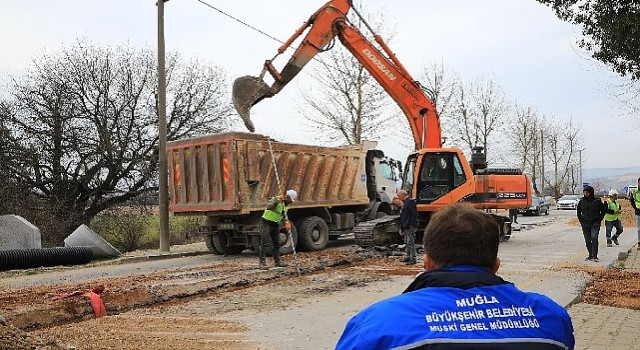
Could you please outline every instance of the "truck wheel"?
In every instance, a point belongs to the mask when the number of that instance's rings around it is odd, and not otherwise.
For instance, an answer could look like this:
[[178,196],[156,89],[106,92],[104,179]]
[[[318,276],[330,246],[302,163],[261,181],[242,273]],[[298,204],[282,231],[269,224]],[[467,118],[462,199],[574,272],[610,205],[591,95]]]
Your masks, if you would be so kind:
[[324,220],[317,216],[311,216],[302,220],[299,225],[299,246],[301,251],[317,251],[325,248],[329,239],[329,230],[327,225]]
[[[290,254],[293,252],[293,248],[291,240],[283,229],[280,230],[280,255]],[[251,235],[251,242],[256,253],[259,254],[260,244],[260,235]],[[298,236],[298,232],[295,226],[296,225],[292,225],[291,232],[291,237],[296,245],[297,250]],[[266,256],[272,256],[272,242],[270,238],[271,237],[267,237],[266,248]]]
[[227,235],[224,233],[219,233],[211,235],[213,244],[216,250],[222,254],[227,255],[235,255],[240,253],[244,250],[244,246],[227,246],[228,244]]
[[208,249],[212,254],[217,255],[221,255],[224,254],[220,252],[216,249],[212,239],[213,235],[211,234],[207,234],[209,235],[204,235],[204,240]]

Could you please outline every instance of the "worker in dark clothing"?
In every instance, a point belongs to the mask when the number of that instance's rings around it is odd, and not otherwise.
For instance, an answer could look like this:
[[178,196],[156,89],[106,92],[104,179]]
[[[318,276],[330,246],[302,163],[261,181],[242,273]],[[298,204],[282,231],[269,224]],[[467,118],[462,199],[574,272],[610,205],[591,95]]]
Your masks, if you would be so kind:
[[266,251],[268,247],[269,237],[272,244],[272,253],[274,260],[275,267],[285,267],[288,265],[280,261],[280,223],[285,223],[283,224],[288,233],[291,229],[291,225],[287,218],[287,213],[289,205],[293,203],[297,197],[296,191],[288,189],[284,195],[275,196],[270,199],[264,212],[262,218],[262,230],[260,238],[259,252],[259,269],[268,269],[266,262]]
[[577,217],[581,225],[586,247],[589,255],[586,259],[591,261],[598,262],[598,239],[601,223],[605,215],[605,207],[603,203],[600,199],[595,197],[593,187],[589,186],[585,186],[583,192],[583,198],[578,202],[577,209]]
[[418,275],[402,294],[378,302],[357,313],[347,324],[336,346],[337,350],[394,349],[493,349],[497,350],[526,349],[565,350],[574,349],[575,341],[571,319],[567,311],[550,298],[540,294],[522,291],[496,274],[501,260],[497,257],[499,242],[499,225],[491,217],[467,204],[457,203],[445,207],[432,215],[430,222],[424,232],[424,272]]
[[518,209],[514,208],[510,208],[512,209],[508,209],[508,213],[509,217],[511,223],[518,223],[517,221],[518,213]]
[[637,246],[637,250],[640,250],[640,178],[637,179],[638,187],[631,191],[629,200],[630,200],[631,205],[634,209],[636,218],[637,228],[637,239],[638,241]]
[[396,197],[402,202],[401,217],[401,229],[400,233],[404,238],[406,253],[405,258],[400,261],[408,265],[416,264],[415,234],[418,227],[418,214],[416,202],[405,190],[399,190]]

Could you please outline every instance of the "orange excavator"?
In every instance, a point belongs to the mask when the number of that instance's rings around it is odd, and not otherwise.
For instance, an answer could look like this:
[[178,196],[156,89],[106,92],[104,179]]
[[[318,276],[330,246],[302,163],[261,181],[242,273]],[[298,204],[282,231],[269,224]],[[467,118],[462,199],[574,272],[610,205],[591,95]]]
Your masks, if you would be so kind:
[[[405,69],[380,36],[376,34],[352,5],[351,0],[333,0],[326,3],[307,20],[278,50],[274,58],[266,61],[260,77],[244,76],[235,80],[233,87],[233,104],[249,130],[253,132],[253,125],[249,117],[250,108],[263,99],[274,96],[302,70],[307,63],[319,53],[329,48],[336,37],[376,80],[398,105],[407,117],[413,135],[415,150],[409,155],[402,175],[403,181],[402,187],[416,199],[421,226],[426,225],[432,213],[440,208],[455,202],[466,202],[479,209],[504,209],[529,207],[531,203],[531,183],[529,178],[518,169],[488,169],[482,146],[472,149],[471,162],[467,162],[461,148],[442,148],[441,126],[435,107],[420,86]],[[355,229],[356,242],[360,245],[384,244],[398,240],[396,218],[383,217],[378,219],[361,223]],[[300,44],[282,70],[278,71],[271,62],[282,53],[305,32]],[[352,9],[372,34],[378,46],[369,41],[347,18],[347,14]],[[492,214],[501,227],[501,239],[506,240],[511,236],[511,225],[508,217]],[[270,87],[263,79],[267,71],[275,81]]]

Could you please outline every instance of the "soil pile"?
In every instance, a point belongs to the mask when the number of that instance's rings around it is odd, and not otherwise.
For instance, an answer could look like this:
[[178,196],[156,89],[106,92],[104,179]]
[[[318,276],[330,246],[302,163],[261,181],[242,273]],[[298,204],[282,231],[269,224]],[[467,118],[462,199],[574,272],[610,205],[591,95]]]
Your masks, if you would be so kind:
[[59,343],[53,339],[46,341],[38,337],[33,336],[14,327],[7,323],[4,318],[0,316],[0,349],[9,350],[23,350],[28,349],[51,350],[60,350],[62,349],[67,350],[76,349],[73,347],[64,345]]

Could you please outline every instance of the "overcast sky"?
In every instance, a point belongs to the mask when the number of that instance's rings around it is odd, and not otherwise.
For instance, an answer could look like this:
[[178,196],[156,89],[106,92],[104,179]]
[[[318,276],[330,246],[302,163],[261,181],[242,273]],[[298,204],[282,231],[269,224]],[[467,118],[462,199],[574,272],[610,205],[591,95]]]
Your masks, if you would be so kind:
[[[585,168],[640,166],[640,158],[629,158],[624,146],[639,136],[632,126],[640,122],[624,115],[624,110],[611,96],[610,84],[619,81],[609,69],[591,60],[575,45],[581,30],[557,19],[550,9],[532,0],[369,0],[355,2],[362,13],[383,13],[385,30],[395,35],[390,46],[413,77],[419,76],[424,66],[438,61],[467,79],[477,77],[491,77],[500,84],[512,100],[536,107],[540,113],[552,115],[559,119],[571,118],[582,126],[585,148],[583,162]],[[55,0],[3,0],[0,13],[0,76],[19,74],[44,52],[56,52],[61,46],[74,44],[79,37],[104,45],[126,43],[155,48],[157,43],[157,14],[154,0]],[[264,60],[273,57],[280,44],[195,0],[171,0],[165,4],[165,34],[167,51],[177,50],[186,58],[200,58],[225,68],[231,79],[247,74],[258,75]],[[284,42],[325,0],[204,0],[209,4]],[[277,96],[259,103],[251,112],[258,132],[287,142],[307,143],[310,137],[293,105],[301,89],[308,85],[310,76],[304,72]],[[394,158],[403,159],[409,150],[398,147],[396,140],[382,138],[379,146]],[[289,58],[289,52],[279,59],[282,63]]]

